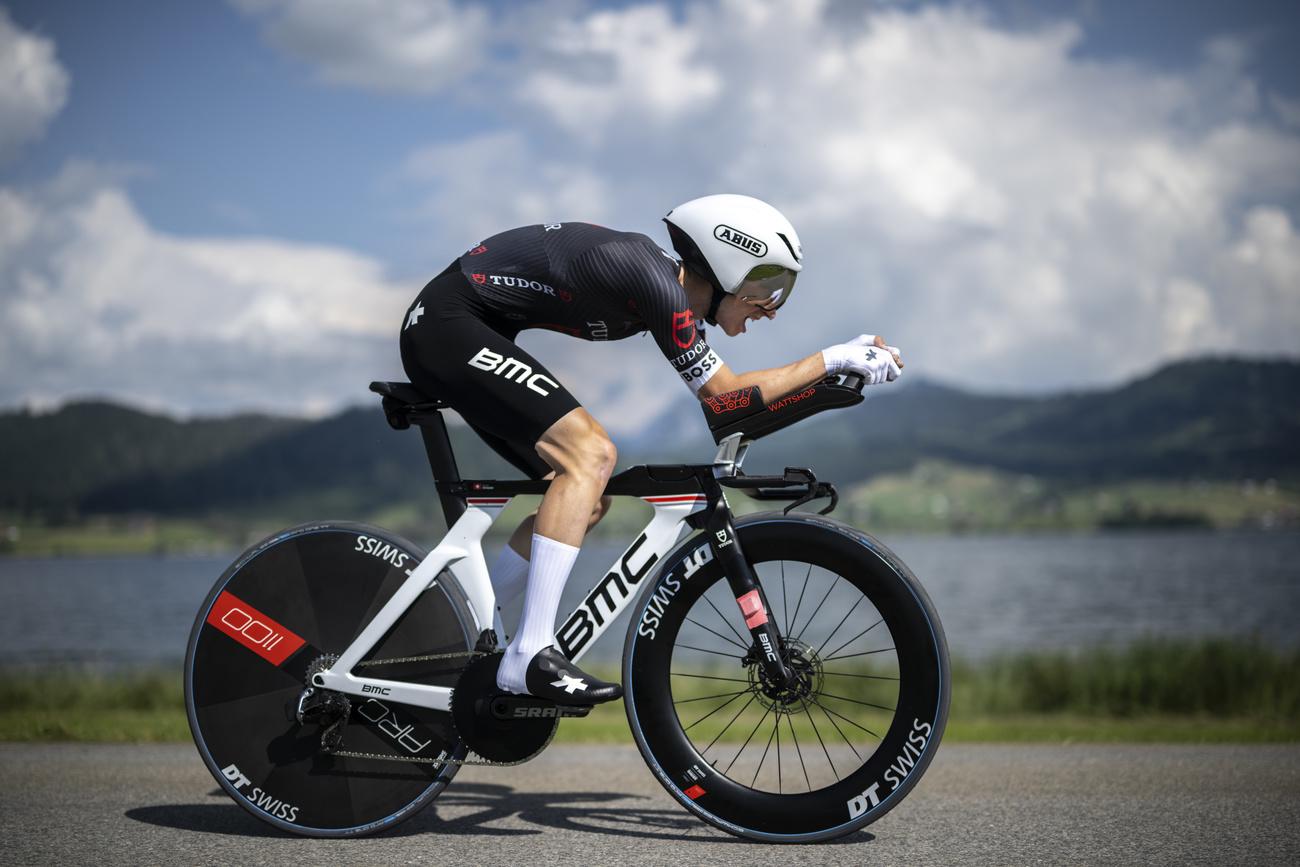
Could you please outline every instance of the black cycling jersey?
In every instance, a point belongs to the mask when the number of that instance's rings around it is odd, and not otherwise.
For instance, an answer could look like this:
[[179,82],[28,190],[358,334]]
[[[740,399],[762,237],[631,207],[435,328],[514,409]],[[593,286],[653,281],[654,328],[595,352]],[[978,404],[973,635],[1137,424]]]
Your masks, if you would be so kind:
[[514,343],[518,332],[528,328],[545,328],[589,340],[615,340],[648,330],[682,379],[695,392],[722,366],[691,314],[684,289],[677,281],[678,264],[647,237],[578,222],[524,227],[495,235],[466,252],[424,288],[406,312],[401,334],[402,361],[412,383],[448,401],[496,452],[536,479],[551,470],[534,449],[543,433],[580,404],[538,360]]
[[460,270],[471,283],[488,311],[522,328],[545,328],[588,340],[617,340],[648,330],[667,359],[695,393],[723,363],[707,344],[690,310],[685,291],[677,280],[679,264],[646,236],[583,223],[558,223],[523,227],[496,234],[469,250],[457,260]]

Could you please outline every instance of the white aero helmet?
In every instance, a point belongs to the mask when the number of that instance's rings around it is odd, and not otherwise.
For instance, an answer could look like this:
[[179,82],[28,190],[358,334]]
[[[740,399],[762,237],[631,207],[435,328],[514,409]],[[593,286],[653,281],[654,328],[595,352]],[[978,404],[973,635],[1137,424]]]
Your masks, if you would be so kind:
[[737,294],[756,300],[775,299],[769,310],[781,306],[789,298],[797,273],[802,269],[802,248],[794,228],[782,214],[769,204],[753,197],[731,194],[717,194],[694,199],[672,209],[664,218],[673,246],[686,267],[709,280],[714,287],[714,298],[707,320],[712,323],[723,293]]

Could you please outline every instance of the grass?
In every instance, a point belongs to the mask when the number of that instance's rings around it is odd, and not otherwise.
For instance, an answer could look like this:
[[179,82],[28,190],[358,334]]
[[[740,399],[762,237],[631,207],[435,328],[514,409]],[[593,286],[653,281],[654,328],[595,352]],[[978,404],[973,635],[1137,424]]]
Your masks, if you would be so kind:
[[[1280,652],[1253,641],[1203,640],[1178,642],[1143,641],[1121,650],[1095,650],[1084,653],[1034,653],[954,666],[953,700],[946,742],[1103,742],[1250,743],[1300,741],[1300,652]],[[113,674],[66,671],[12,671],[0,673],[0,741],[188,742],[180,675],[174,671],[144,671]],[[557,735],[557,743],[631,743],[631,737],[621,702],[598,707],[585,719],[564,721]],[[739,739],[748,732],[743,719],[735,727]]]
[[1033,476],[1012,474],[985,468],[954,465],[940,461],[923,461],[907,472],[879,476],[867,482],[846,488],[838,517],[854,525],[869,527],[875,532],[898,531],[955,532],[1083,531],[1101,528],[1147,527],[1256,528],[1294,527],[1300,520],[1300,491],[1291,483],[1240,481],[1127,481],[1094,485],[1057,482]]

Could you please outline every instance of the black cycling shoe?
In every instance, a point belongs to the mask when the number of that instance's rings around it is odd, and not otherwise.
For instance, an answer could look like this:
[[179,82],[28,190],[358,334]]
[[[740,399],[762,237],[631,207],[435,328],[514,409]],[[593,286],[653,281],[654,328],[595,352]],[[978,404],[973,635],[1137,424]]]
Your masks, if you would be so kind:
[[619,699],[624,693],[619,684],[605,682],[591,676],[575,666],[553,646],[539,651],[528,664],[525,675],[525,683],[531,695],[565,705],[592,705]]

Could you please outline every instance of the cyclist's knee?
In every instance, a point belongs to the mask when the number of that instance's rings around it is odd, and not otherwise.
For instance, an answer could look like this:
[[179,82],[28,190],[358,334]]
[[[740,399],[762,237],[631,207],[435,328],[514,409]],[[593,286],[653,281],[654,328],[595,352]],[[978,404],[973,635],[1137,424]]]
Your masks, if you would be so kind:
[[617,457],[616,448],[601,425],[585,410],[577,409],[564,417],[545,432],[537,444],[537,451],[557,472],[589,477],[603,485],[612,473]]

